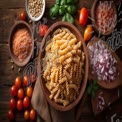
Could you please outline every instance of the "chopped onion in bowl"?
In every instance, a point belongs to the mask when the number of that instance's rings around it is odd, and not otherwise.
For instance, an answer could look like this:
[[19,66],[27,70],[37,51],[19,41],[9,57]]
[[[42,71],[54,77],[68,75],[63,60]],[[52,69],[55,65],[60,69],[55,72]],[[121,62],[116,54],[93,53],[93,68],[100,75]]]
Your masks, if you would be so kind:
[[96,74],[97,75],[97,79],[99,80],[110,81],[108,82],[115,80],[115,78],[117,74],[117,69],[115,65],[117,63],[116,59],[112,56],[110,51],[109,48],[105,48],[108,47],[104,45],[106,44],[103,44],[101,40],[100,40],[94,44],[93,45],[88,47],[90,56],[90,60],[91,70],[92,70],[91,72],[92,74]]

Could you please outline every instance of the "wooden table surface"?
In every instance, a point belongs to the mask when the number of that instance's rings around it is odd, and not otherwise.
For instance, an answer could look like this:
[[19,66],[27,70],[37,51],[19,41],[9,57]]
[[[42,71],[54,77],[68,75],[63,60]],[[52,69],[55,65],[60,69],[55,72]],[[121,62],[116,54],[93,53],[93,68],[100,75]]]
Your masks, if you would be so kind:
[[[22,71],[19,72],[19,68],[21,67],[18,67],[14,64],[11,63],[11,59],[8,48],[8,38],[10,31],[11,28],[14,23],[19,20],[19,14],[24,8],[25,10],[25,0],[0,0],[0,122],[8,122],[7,115],[7,111],[9,110],[9,106],[8,106],[10,98],[11,98],[10,89],[10,88],[13,84],[16,77],[16,76],[20,76],[22,75]],[[81,112],[81,116],[79,122],[81,121],[84,122],[98,122],[112,121],[111,118],[112,116],[116,117],[117,122],[120,120],[122,121],[122,98],[110,106],[110,108],[109,108],[104,111],[99,115],[95,116],[93,113],[92,109],[91,100],[89,96],[82,108]],[[94,0],[79,0],[78,9],[79,9],[82,7],[87,7],[89,10],[90,11],[93,4]],[[48,13],[49,8],[53,3],[54,5],[55,0],[46,0],[46,10],[44,16],[48,18]],[[23,113],[24,112],[17,112],[16,115],[16,121],[19,122],[24,122]],[[50,25],[56,21],[60,20],[60,18],[56,20],[50,20],[48,19],[48,24]],[[78,26],[78,28],[83,35],[84,27],[82,27]],[[120,57],[122,61],[122,56],[121,52],[122,50],[120,50],[117,53]],[[14,70],[11,69],[12,64],[14,66]],[[77,20],[78,18],[76,15],[76,23],[77,25]]]

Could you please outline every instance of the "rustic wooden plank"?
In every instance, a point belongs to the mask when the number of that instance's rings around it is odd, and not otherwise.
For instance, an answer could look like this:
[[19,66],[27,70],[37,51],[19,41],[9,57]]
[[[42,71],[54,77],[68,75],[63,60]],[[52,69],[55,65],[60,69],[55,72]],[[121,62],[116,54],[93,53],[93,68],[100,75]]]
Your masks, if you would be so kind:
[[22,7],[20,8],[24,7],[25,0],[19,0],[21,1],[13,0],[1,0],[0,3],[0,8],[19,8]]
[[17,10],[13,9],[0,9],[0,43],[3,43],[8,42],[8,39],[11,28],[16,21],[20,19],[19,18],[20,12],[24,9],[15,9]]
[[[15,76],[22,75],[21,72],[18,71],[19,67],[18,67],[14,64],[10,62],[11,59],[8,48],[8,44],[0,44],[0,86],[3,85],[12,85],[14,81],[14,79],[17,77]],[[14,66],[14,70],[11,69],[12,64]]]
[[[13,0],[8,0],[10,1],[6,0],[1,0],[0,3],[0,8],[5,8],[3,9],[8,8],[10,9],[11,8],[17,9],[15,8],[24,8],[25,6],[25,0],[19,0],[21,1]],[[89,2],[85,0],[79,0],[78,7],[79,10],[81,7],[91,8],[92,4],[93,4],[94,0],[89,0]],[[55,2],[55,0],[46,0],[46,8],[48,8],[52,6]]]
[[[5,104],[4,103],[8,104],[10,98],[12,97],[10,93],[10,88],[12,87],[8,86],[0,86],[0,95],[1,93],[0,101],[0,109],[1,107],[5,107],[9,108],[6,106],[1,106],[1,104]],[[1,112],[1,108],[0,110]]]
[[[19,8],[24,8],[25,6],[25,0],[19,0],[21,1],[15,0],[0,0],[0,8],[6,8],[4,9],[9,8],[10,10],[10,8],[14,9]],[[47,8],[53,5],[55,1],[56,0],[46,0],[46,8]]]

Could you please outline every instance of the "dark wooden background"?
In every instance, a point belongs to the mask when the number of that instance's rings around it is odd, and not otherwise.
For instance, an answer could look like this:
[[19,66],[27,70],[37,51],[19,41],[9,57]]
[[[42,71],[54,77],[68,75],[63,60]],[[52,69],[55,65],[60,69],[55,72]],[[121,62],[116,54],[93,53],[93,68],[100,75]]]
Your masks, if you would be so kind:
[[[19,72],[19,67],[18,67],[14,64],[11,62],[11,58],[9,54],[8,45],[8,38],[10,31],[11,28],[14,23],[19,20],[19,14],[24,8],[25,10],[25,0],[0,0],[0,122],[8,122],[7,116],[7,112],[9,109],[9,108],[8,104],[11,97],[10,92],[10,88],[12,85],[16,76],[22,75],[22,71]],[[119,108],[122,108],[122,98],[112,105],[111,106],[111,107],[102,112],[100,115],[94,116],[92,109],[91,101],[90,96],[86,101],[83,107],[82,106],[80,121],[85,122],[101,122],[110,121],[112,115],[117,114],[116,116],[122,121],[122,109]],[[95,0],[79,0],[78,9],[79,9],[82,7],[86,7],[90,10],[94,1]],[[44,16],[47,17],[48,17],[48,13],[49,7],[53,4],[55,0],[46,0],[46,11]],[[18,122],[22,122],[24,121],[22,112],[17,112],[16,115],[16,121]],[[50,25],[55,22],[52,20],[48,20],[48,24]],[[83,27],[78,27],[82,34],[84,30],[84,28]],[[78,17],[76,15],[76,26]],[[14,70],[11,69],[11,66],[14,66]]]

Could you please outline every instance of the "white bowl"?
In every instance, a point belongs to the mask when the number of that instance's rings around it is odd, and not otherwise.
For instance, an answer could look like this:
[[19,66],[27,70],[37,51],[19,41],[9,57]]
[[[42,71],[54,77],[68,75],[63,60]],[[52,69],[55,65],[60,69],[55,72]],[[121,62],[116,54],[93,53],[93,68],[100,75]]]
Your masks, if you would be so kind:
[[29,17],[32,21],[39,21],[42,17],[44,13],[45,9],[45,0],[41,0],[43,1],[43,6],[42,11],[40,15],[41,16],[35,17],[37,18],[33,17],[32,16],[29,11],[28,4],[28,0],[26,0],[25,3],[25,5],[26,11]]

